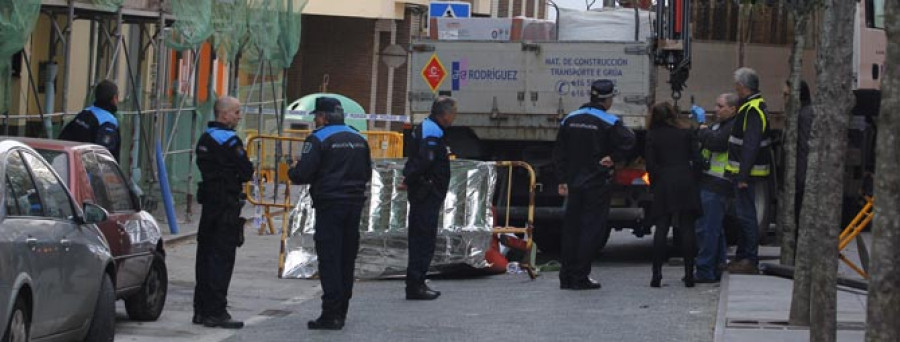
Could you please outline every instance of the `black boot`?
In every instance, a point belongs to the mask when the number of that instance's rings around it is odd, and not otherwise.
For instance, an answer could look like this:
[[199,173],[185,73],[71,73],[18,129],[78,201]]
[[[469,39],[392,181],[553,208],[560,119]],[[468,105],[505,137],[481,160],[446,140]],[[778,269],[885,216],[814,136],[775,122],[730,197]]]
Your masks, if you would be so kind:
[[418,285],[407,285],[406,292],[406,300],[433,300],[438,298],[442,294],[438,291],[433,290],[423,283]]
[[650,285],[651,287],[658,288],[661,286],[661,281],[662,277],[661,272],[661,264],[654,262],[653,266],[652,267],[652,277]]
[[344,321],[337,317],[330,317],[324,314],[315,320],[308,321],[308,329],[313,330],[341,330],[344,325]]
[[685,274],[683,279],[685,286],[689,288],[695,286],[694,273],[694,260],[690,258],[685,258],[684,270]]

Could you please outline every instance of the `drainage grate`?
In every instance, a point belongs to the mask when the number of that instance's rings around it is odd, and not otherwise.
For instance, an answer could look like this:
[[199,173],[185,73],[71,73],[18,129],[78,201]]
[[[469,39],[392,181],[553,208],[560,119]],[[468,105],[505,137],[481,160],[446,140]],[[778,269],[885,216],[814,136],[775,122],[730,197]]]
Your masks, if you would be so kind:
[[259,315],[263,316],[274,317],[284,317],[289,315],[293,312],[291,311],[283,310],[269,309],[260,313]]
[[[729,319],[727,322],[726,327],[740,329],[753,329],[776,330],[808,330],[810,327],[798,326],[792,326],[788,321],[782,320],[765,320],[743,319]],[[837,330],[856,331],[865,331],[865,322],[837,322]]]

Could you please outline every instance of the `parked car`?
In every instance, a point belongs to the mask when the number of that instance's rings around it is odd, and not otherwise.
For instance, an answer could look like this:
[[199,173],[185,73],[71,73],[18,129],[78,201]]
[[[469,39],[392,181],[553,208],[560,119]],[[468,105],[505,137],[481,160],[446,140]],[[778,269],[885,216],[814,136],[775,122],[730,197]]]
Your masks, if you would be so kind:
[[131,319],[142,321],[155,321],[160,315],[165,304],[168,280],[164,246],[159,226],[153,216],[143,210],[130,180],[124,175],[115,159],[106,148],[97,145],[68,141],[22,138],[22,142],[32,147],[46,159],[63,179],[77,201],[96,204],[108,210],[109,218],[98,224],[109,245],[116,264],[117,278],[115,282],[117,298],[124,299],[126,311]]
[[9,138],[0,137],[0,176],[2,180],[0,230],[0,323],[0,336],[3,341],[60,340],[113,341],[115,331],[115,264],[108,245],[96,224],[107,219],[107,213],[103,208],[92,203],[83,203],[83,211],[49,163],[30,147]]

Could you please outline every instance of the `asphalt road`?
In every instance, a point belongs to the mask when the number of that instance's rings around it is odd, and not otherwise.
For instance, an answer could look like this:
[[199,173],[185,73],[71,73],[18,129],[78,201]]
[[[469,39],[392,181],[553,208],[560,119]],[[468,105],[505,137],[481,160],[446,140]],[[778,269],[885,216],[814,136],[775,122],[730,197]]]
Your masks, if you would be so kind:
[[361,281],[357,283],[346,326],[342,331],[309,331],[305,323],[319,315],[319,285],[317,280],[281,280],[276,277],[278,236],[255,236],[240,250],[229,297],[231,312],[235,318],[245,320],[249,326],[237,331],[205,328],[191,324],[195,242],[187,242],[169,247],[170,290],[165,312],[158,322],[140,323],[128,321],[120,302],[116,341],[399,341],[412,340],[435,341],[537,341],[712,341],[719,290],[717,285],[702,285],[689,289],[681,285],[682,267],[675,264],[664,267],[663,289],[649,288],[651,245],[650,238],[638,239],[625,232],[613,233],[608,247],[595,261],[592,276],[602,282],[603,288],[597,291],[559,291],[556,272],[547,272],[533,282],[525,276],[501,275],[477,278],[432,280],[431,285],[443,292],[442,298],[429,302],[412,302],[404,300],[403,280]]

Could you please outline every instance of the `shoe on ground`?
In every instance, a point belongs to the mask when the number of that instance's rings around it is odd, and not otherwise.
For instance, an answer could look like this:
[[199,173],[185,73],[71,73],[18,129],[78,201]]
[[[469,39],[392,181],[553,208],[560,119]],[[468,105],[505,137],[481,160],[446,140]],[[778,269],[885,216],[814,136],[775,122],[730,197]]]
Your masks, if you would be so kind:
[[735,274],[746,274],[757,275],[759,274],[759,270],[756,265],[752,264],[750,261],[745,259],[746,260],[741,260],[730,263],[727,268],[728,272]]
[[572,281],[570,289],[575,290],[588,290],[599,289],[602,287],[600,283],[586,276],[584,279]]
[[195,313],[192,318],[192,324],[198,325],[203,324],[204,317],[200,315]]
[[225,314],[218,317],[203,317],[203,325],[207,327],[215,327],[227,329],[240,329],[244,327],[244,322],[240,321],[233,320],[229,315]]
[[344,321],[338,318],[332,318],[320,317],[317,319],[308,321],[307,325],[308,329],[313,330],[341,330],[344,325]]
[[407,287],[406,292],[406,300],[432,300],[436,299],[441,295],[440,291],[436,291],[431,289],[425,284],[417,286],[411,287]]

